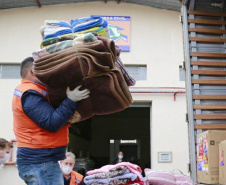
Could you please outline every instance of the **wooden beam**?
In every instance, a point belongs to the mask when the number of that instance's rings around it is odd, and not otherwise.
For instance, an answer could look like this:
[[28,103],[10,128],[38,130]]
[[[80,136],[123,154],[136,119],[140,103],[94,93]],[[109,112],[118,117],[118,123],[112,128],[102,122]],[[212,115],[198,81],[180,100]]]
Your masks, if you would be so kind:
[[226,54],[224,53],[208,53],[194,52],[190,52],[190,54],[191,56],[200,57],[215,58],[226,58]]
[[210,61],[212,62],[208,61],[191,61],[191,65],[206,66],[221,67],[226,67],[226,62],[216,62]]
[[193,95],[193,99],[198,100],[226,100],[226,95]]
[[226,13],[216,12],[212,12],[200,11],[188,10],[187,13],[190,14],[198,15],[211,16],[219,16],[222,17],[220,16],[226,17]]
[[191,70],[191,74],[195,75],[195,74],[199,75],[203,75],[216,76],[225,76],[226,75],[226,71],[222,71],[212,70]]
[[211,38],[197,37],[190,37],[189,40],[190,41],[202,42],[215,43],[225,43],[226,41],[226,39],[220,38]]
[[189,28],[189,32],[203,33],[216,34],[226,34],[226,30],[216,29],[212,29],[198,28]]
[[206,80],[200,79],[192,79],[192,84],[201,84],[216,85],[226,85],[226,80],[210,80],[208,79],[209,80],[204,79]]
[[201,114],[195,114],[194,117],[194,119],[198,119],[202,120],[200,119],[205,120],[226,120],[226,114],[205,114],[207,115]]
[[226,129],[226,123],[224,124],[195,124],[194,127],[196,130],[199,129],[205,130],[218,129]]
[[213,20],[203,19],[188,19],[188,23],[204,24],[207,25],[226,25],[226,21]]
[[194,109],[203,110],[226,110],[226,105],[222,104],[214,104],[216,105],[210,104],[194,104],[193,107]]
[[39,8],[41,7],[41,2],[40,4],[39,0],[35,0],[36,3]]

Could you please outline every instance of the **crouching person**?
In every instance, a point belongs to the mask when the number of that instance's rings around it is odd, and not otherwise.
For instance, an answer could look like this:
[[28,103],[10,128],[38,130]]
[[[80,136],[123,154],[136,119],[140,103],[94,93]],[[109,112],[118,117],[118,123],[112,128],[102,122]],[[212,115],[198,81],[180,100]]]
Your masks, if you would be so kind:
[[66,155],[66,159],[61,161],[60,160],[61,170],[62,171],[64,178],[64,185],[85,185],[83,181],[83,175],[80,174],[74,171],[73,172],[73,168],[75,164],[75,155],[71,152],[67,152]]

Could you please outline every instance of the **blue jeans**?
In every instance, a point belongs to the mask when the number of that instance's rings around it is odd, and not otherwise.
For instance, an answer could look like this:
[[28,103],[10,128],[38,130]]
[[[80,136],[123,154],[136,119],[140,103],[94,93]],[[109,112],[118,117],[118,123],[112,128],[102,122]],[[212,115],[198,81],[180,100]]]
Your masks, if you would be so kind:
[[24,180],[26,184],[31,185],[64,185],[64,180],[62,172],[58,163],[59,162],[55,162],[51,161],[49,162],[48,162],[40,164],[22,165],[18,165],[19,176]]

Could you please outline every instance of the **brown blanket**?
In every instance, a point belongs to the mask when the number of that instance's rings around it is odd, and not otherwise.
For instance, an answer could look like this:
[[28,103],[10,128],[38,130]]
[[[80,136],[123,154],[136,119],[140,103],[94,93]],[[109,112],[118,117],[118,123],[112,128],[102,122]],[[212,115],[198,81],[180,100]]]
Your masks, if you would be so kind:
[[54,107],[58,107],[62,101],[66,96],[66,89],[68,85],[72,89],[79,85],[82,85],[82,89],[86,88],[90,90],[90,97],[79,102],[77,111],[73,122],[81,121],[89,118],[96,114],[101,115],[113,113],[127,108],[132,102],[132,98],[125,80],[120,70],[115,66],[116,56],[116,49],[113,41],[109,39],[101,37],[98,37],[99,40],[85,44],[79,45],[76,48],[72,47],[50,54],[39,59],[34,62],[34,72],[38,79],[47,85],[47,89],[51,103]]

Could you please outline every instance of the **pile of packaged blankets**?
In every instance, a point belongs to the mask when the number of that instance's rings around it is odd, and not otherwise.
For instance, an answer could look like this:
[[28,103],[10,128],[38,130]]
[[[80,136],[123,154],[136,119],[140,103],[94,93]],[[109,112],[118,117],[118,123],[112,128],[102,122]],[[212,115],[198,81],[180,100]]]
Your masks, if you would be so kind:
[[87,172],[88,176],[87,175],[84,179],[84,183],[87,185],[145,185],[145,183],[141,173],[142,172],[140,167],[134,164],[127,162],[123,162],[115,165],[108,165],[104,166],[99,169],[92,170]]
[[127,72],[119,57],[120,53],[119,47],[115,46],[114,41],[102,36],[107,36],[107,22],[100,17],[92,17],[86,18],[71,20],[71,27],[67,22],[57,21],[47,21],[42,31],[45,40],[42,41],[41,48],[33,53],[34,63],[34,72],[37,78],[42,82],[47,85],[47,91],[49,95],[50,103],[57,108],[66,96],[66,88],[69,86],[71,90],[80,85],[83,87],[80,90],[87,88],[90,92],[90,97],[78,103],[78,108],[73,117],[70,123],[78,122],[89,118],[95,115],[101,115],[108,114],[120,111],[128,107],[132,102],[132,97],[127,86],[135,85],[135,81]]
[[184,175],[181,171],[177,172],[175,172],[179,170],[175,170],[173,172],[162,170],[157,170],[151,169],[145,168],[147,169],[144,169],[146,181],[147,181],[149,185],[195,185],[195,184],[188,176]]

